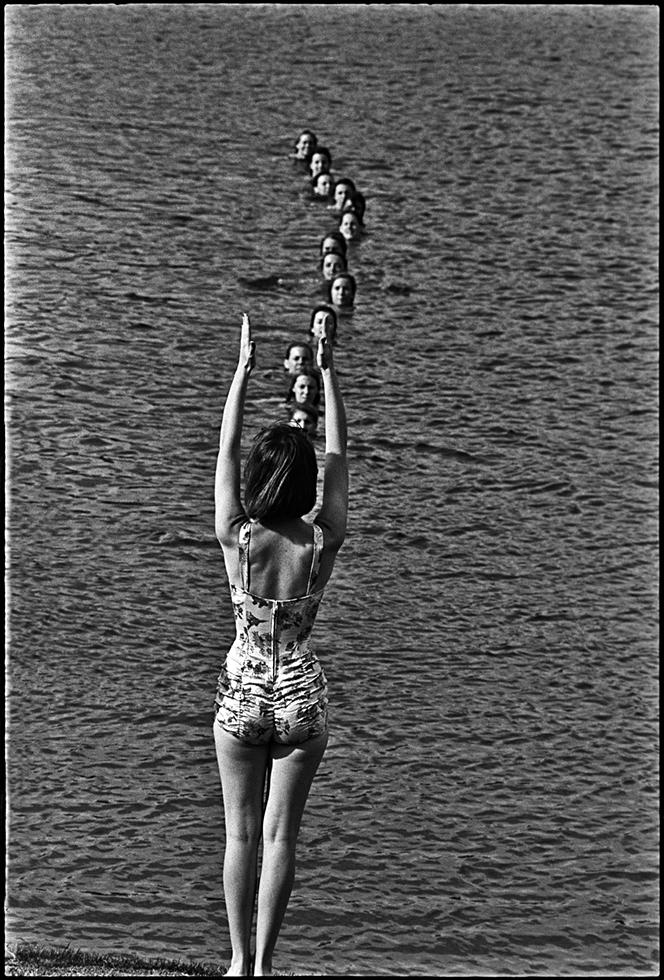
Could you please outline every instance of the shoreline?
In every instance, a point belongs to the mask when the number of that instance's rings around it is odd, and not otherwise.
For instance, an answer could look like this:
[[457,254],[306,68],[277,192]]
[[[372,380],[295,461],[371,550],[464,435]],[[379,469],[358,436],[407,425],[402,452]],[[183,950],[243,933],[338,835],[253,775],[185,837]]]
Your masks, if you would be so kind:
[[[218,964],[132,954],[105,954],[90,952],[73,947],[69,944],[61,946],[19,940],[9,941],[5,940],[5,976],[25,976],[48,977],[65,976],[164,977],[168,976],[221,977],[229,967],[230,961]],[[297,976],[291,972],[284,970],[273,974],[277,976]],[[309,976],[322,976],[323,974],[312,972]]]
[[220,977],[228,967],[228,963],[218,965],[166,958],[141,956],[132,954],[108,954],[92,953],[74,948],[70,945],[60,946],[49,946],[20,940],[5,943],[5,976],[110,976],[128,977],[163,976],[197,976]]

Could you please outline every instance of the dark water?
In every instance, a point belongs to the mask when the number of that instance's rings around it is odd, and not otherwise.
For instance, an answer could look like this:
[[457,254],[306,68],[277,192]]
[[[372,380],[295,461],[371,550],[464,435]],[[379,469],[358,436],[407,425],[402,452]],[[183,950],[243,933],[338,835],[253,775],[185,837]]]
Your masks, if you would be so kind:
[[[658,15],[656,7],[548,6],[24,5],[7,8],[6,414],[8,517],[8,935],[85,948],[227,961],[229,946],[221,888],[222,812],[210,725],[217,669],[234,633],[222,558],[213,533],[213,477],[220,410],[233,368],[242,310],[250,311],[259,347],[246,433],[277,414],[285,343],[305,335],[314,298],[318,241],[331,224],[325,208],[307,200],[287,158],[300,127],[309,125],[331,149],[335,173],[351,175],[367,198],[367,235],[349,258],[359,284],[356,312],[341,323],[338,363],[348,404],[352,490],[349,535],[320,614],[316,638],[331,686],[332,736],[303,825],[298,879],[278,948],[277,969],[365,975],[651,975],[658,970],[657,558],[658,438]],[[248,291],[239,278],[283,277],[282,288]]]

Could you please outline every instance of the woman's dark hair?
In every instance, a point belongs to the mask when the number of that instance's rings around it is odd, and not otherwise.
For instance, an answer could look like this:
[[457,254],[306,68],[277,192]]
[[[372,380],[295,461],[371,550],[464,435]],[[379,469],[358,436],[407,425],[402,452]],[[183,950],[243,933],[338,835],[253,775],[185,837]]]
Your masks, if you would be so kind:
[[323,305],[319,305],[314,307],[311,314],[310,322],[309,333],[313,334],[314,319],[318,312],[323,312],[331,316],[334,322],[335,336],[338,329],[338,324],[336,312],[331,306]]
[[315,451],[309,438],[303,430],[286,422],[277,422],[258,433],[252,445],[244,468],[245,508],[248,518],[256,520],[275,520],[301,517],[312,509],[316,502],[317,480],[318,469]]
[[317,387],[317,392],[311,402],[316,406],[320,405],[321,379],[316,371],[304,368],[291,377],[288,390],[285,397],[286,404],[295,400],[294,387],[297,379],[304,375],[315,380]]
[[319,250],[322,258],[322,253],[323,245],[326,240],[331,239],[339,246],[333,250],[346,257],[348,248],[346,240],[340,232],[336,231],[331,231],[324,236],[321,240]]

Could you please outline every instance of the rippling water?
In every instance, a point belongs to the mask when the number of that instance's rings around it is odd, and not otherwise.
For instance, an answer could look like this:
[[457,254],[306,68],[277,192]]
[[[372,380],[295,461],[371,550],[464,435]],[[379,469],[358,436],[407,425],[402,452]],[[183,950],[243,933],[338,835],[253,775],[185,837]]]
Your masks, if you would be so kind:
[[[258,339],[258,365],[248,411],[247,434],[278,411],[283,351],[290,338],[304,336],[315,297],[317,244],[331,222],[323,207],[308,200],[287,158],[300,127],[309,125],[332,150],[334,172],[352,176],[367,198],[367,237],[350,252],[359,287],[356,312],[341,323],[338,359],[349,412],[352,491],[349,535],[319,616],[316,636],[330,683],[332,735],[303,824],[298,879],[278,948],[277,968],[345,974],[422,975],[648,975],[658,964],[657,616],[658,14],[653,6],[177,5],[8,7],[6,356],[10,640],[8,665],[9,935],[81,947],[225,961],[230,953],[220,881],[224,823],[210,725],[217,669],[234,633],[222,557],[213,533],[213,473],[220,410],[234,364],[241,311],[250,311]],[[280,275],[281,288],[249,292],[240,278]]]

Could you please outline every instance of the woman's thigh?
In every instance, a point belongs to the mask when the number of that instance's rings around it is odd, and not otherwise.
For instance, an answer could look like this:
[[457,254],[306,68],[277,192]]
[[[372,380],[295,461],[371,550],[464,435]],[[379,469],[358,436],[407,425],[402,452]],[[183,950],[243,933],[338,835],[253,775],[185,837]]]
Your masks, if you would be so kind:
[[215,723],[214,728],[215,743],[221,783],[227,835],[246,839],[260,837],[263,809],[263,800],[266,775],[270,759],[270,745],[252,745],[244,742],[227,732],[219,725]]
[[327,732],[304,742],[292,745],[272,743],[270,747],[271,753],[271,765],[268,800],[263,823],[264,836],[267,841],[296,837],[313,779],[324,754],[328,738]]

